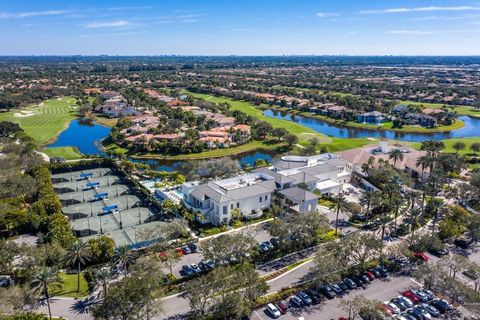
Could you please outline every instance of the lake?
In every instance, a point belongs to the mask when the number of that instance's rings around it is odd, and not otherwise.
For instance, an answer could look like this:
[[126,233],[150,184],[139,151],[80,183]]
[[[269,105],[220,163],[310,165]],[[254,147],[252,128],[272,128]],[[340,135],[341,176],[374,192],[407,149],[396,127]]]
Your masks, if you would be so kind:
[[296,115],[292,115],[288,113],[276,112],[270,110],[266,110],[263,115],[267,116],[295,122],[302,125],[310,128],[324,135],[341,138],[385,138],[395,140],[411,141],[416,142],[427,140],[441,140],[451,138],[455,138],[476,136],[480,136],[480,118],[476,118],[468,116],[461,116],[457,118],[464,122],[465,126],[460,129],[448,132],[420,133],[407,133],[397,132],[390,130],[380,130],[357,128],[352,128],[330,123],[317,119]]
[[54,143],[48,145],[48,147],[57,147],[72,146],[77,147],[82,154],[90,154],[101,155],[105,154],[100,147],[101,140],[107,137],[110,131],[110,128],[91,122],[87,122],[77,119],[70,122],[69,127],[59,135]]

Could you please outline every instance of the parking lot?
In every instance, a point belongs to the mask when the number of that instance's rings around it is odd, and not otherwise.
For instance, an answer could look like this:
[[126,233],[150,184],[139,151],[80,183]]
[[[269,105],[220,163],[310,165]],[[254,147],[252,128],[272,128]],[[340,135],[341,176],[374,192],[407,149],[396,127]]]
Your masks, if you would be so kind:
[[[414,279],[402,276],[400,277],[391,277],[375,280],[365,289],[356,289],[341,297],[337,297],[331,300],[324,299],[319,304],[306,307],[296,308],[291,306],[287,300],[288,309],[287,313],[279,318],[286,319],[296,320],[302,317],[305,319],[337,319],[341,317],[348,317],[348,312],[342,309],[340,303],[341,299],[346,299],[357,295],[361,295],[371,300],[376,300],[383,302],[391,299],[399,295],[406,290],[413,289],[418,289],[420,286]],[[251,320],[261,320],[272,319],[272,317],[267,313],[265,307],[254,311]]]
[[126,178],[117,173],[111,168],[100,167],[95,168],[56,173],[52,175],[52,182],[62,204],[62,213],[69,218],[76,236],[86,240],[102,235],[107,235],[114,239],[117,246],[126,245],[133,245],[153,239],[145,239],[142,232],[146,227],[159,226],[168,223],[160,220],[160,215],[154,207],[146,201],[140,192],[135,192]]

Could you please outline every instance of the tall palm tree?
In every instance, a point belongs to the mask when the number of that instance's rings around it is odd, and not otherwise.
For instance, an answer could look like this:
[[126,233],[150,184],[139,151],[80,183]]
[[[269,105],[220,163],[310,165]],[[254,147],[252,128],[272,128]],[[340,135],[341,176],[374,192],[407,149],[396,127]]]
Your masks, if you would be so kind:
[[415,231],[415,229],[417,222],[418,217],[421,215],[422,211],[421,209],[417,207],[418,208],[412,208],[408,211],[408,215],[410,219],[410,231],[409,229],[411,236],[410,240],[412,244],[413,243]]
[[76,263],[77,267],[77,292],[81,291],[80,290],[80,283],[81,265],[86,263],[86,262],[90,261],[92,254],[90,246],[86,242],[76,241],[68,250],[65,259],[67,264],[75,266]]
[[438,222],[438,217],[441,211],[441,209],[444,203],[443,199],[434,197],[430,201],[430,203],[432,207],[433,215],[432,233],[431,233],[433,237],[436,227],[437,220]]
[[396,163],[398,160],[403,161],[404,157],[404,156],[403,152],[399,149],[394,149],[390,152],[389,157],[390,158],[388,159],[393,160],[393,165],[395,168]]
[[339,193],[336,197],[333,198],[333,203],[330,207],[330,209],[336,211],[335,228],[335,235],[337,235],[338,225],[339,213],[347,210],[347,203],[348,203],[343,193]]
[[122,265],[125,277],[127,274],[127,270],[128,264],[132,262],[133,258],[127,245],[126,245],[119,247],[117,253],[116,258],[115,260]]
[[44,266],[37,271],[33,276],[30,282],[31,287],[35,293],[43,293],[46,299],[49,315],[49,319],[51,320],[52,318],[50,304],[49,286],[53,286],[61,284],[63,280],[59,277],[58,270],[50,267]]
[[404,199],[401,194],[396,194],[398,195],[394,195],[391,202],[391,206],[393,207],[394,211],[394,231],[396,235],[397,227],[397,220],[400,209],[404,203]]
[[94,274],[94,282],[96,285],[101,287],[102,291],[102,297],[104,301],[105,301],[107,294],[109,282],[111,278],[111,276],[110,271],[106,268],[103,268],[96,270]]
[[370,191],[366,191],[361,197],[359,200],[361,205],[365,207],[366,207],[366,216],[368,219],[371,206],[376,205],[378,202],[380,198],[380,191],[371,190]]
[[417,159],[416,164],[417,168],[419,165],[422,169],[422,176],[421,174],[422,181],[422,183],[424,179],[425,169],[430,167],[433,165],[434,161],[431,155],[427,154],[422,156]]

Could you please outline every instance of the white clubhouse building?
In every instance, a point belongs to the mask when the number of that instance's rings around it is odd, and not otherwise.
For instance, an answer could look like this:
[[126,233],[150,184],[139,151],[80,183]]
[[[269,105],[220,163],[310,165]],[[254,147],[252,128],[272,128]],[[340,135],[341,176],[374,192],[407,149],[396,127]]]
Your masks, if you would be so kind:
[[335,195],[342,191],[343,184],[350,181],[352,168],[349,163],[333,154],[327,153],[309,157],[291,156],[284,156],[270,167],[257,169],[250,173],[223,180],[209,182],[204,184],[192,183],[186,183],[182,186],[183,202],[187,208],[201,213],[203,217],[202,222],[217,225],[230,222],[233,210],[238,210],[244,217],[251,218],[262,216],[262,211],[270,207],[272,194],[277,193],[282,200],[283,206],[287,206],[292,210],[300,213],[316,209],[318,198],[312,191],[326,195]]

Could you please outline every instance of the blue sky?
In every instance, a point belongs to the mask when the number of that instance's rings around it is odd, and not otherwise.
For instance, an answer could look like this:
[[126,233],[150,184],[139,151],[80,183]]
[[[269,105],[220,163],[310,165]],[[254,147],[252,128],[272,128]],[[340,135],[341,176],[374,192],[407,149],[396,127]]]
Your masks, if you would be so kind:
[[0,55],[52,54],[57,55],[81,54],[142,55],[178,54],[183,55],[278,55],[289,54],[308,55],[313,54],[382,55],[480,55],[480,0],[460,0],[440,1],[418,0],[241,0],[194,0],[120,1],[106,0],[98,1],[0,0]]

